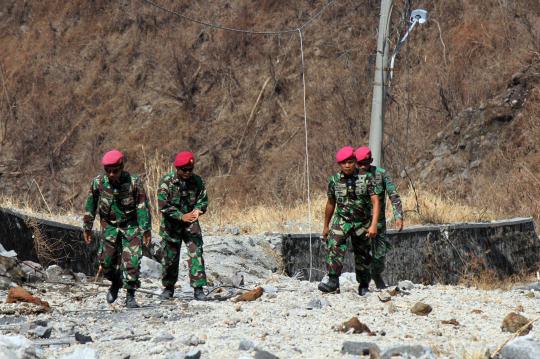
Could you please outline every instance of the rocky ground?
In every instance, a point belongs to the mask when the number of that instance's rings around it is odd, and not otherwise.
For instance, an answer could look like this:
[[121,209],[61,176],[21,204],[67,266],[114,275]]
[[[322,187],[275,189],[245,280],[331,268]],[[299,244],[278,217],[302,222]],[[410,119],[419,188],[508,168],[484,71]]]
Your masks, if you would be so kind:
[[[174,300],[165,302],[151,293],[159,293],[160,285],[156,277],[159,266],[145,259],[142,286],[146,293],[139,293],[137,298],[142,308],[128,310],[123,306],[124,292],[112,307],[105,302],[106,282],[99,286],[90,278],[64,273],[58,268],[47,268],[48,280],[73,284],[54,284],[39,280],[24,288],[50,304],[50,311],[43,311],[41,306],[28,303],[0,304],[0,358],[36,357],[95,358],[310,358],[357,357],[371,346],[373,359],[380,353],[383,358],[473,358],[470,354],[491,352],[513,334],[502,331],[503,319],[512,311],[531,320],[540,316],[540,286],[532,283],[527,289],[485,291],[457,286],[426,286],[405,281],[399,284],[399,290],[381,291],[374,290],[363,298],[356,294],[357,285],[351,272],[341,275],[341,294],[320,294],[316,284],[279,274],[281,263],[274,250],[280,245],[278,236],[207,236],[205,247],[207,271],[212,285],[238,285],[243,278],[243,288],[263,287],[262,295],[252,301],[236,301],[232,294],[241,294],[245,291],[229,287],[220,288],[210,294],[212,301],[193,301],[191,289],[187,283],[185,261],[182,261],[182,273]],[[534,358],[540,348],[540,330],[534,325],[528,335],[511,343],[504,349],[506,358]],[[420,308],[415,315],[410,310],[418,301],[427,304],[432,308]],[[5,303],[8,296],[9,284],[0,291],[0,301]],[[349,322],[350,327],[342,328],[342,324],[354,317],[366,326]],[[504,324],[505,330],[512,330],[513,321],[508,318]],[[528,354],[516,355],[516,349]]]

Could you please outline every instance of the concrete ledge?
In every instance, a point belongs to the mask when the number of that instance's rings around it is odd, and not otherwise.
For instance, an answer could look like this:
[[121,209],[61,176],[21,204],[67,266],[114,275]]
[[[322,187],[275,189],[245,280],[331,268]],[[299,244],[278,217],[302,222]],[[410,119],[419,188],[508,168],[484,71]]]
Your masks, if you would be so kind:
[[[393,230],[388,231],[387,236],[393,248],[387,256],[384,278],[390,285],[404,279],[409,279],[415,282],[429,284],[435,283],[456,284],[463,276],[478,274],[487,270],[491,272],[500,279],[516,274],[529,273],[537,270],[540,263],[540,242],[536,233],[532,218],[516,218],[485,223],[465,223],[408,227],[401,232]],[[308,278],[309,260],[309,234],[292,234],[283,236],[282,253],[287,273],[293,275],[298,272],[303,272],[304,278]],[[312,280],[320,280],[325,273],[324,257],[327,251],[318,234],[312,234],[313,270],[311,276]],[[352,252],[347,254],[344,271],[354,271]]]
[[96,255],[97,251],[99,234],[94,232],[94,241],[89,247],[85,244],[82,235],[82,228],[74,226],[28,216],[9,209],[0,208],[0,243],[8,250],[16,250],[19,260],[31,260],[40,263],[45,266],[52,264],[58,264],[64,268],[68,268],[76,272],[82,272],[92,276],[97,270]]

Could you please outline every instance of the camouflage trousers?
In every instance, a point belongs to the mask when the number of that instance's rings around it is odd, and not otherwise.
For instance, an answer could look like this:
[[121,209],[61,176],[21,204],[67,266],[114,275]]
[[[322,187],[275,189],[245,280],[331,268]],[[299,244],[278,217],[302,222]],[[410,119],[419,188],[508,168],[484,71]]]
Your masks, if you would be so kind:
[[386,225],[378,223],[378,234],[372,241],[372,257],[371,266],[370,270],[372,275],[380,275],[384,271],[385,267],[385,260],[386,254],[391,250],[391,246],[386,237]]
[[203,255],[203,242],[200,225],[196,222],[187,227],[178,228],[176,231],[162,229],[160,233],[162,237],[161,248],[162,278],[162,283],[164,287],[173,287],[178,280],[180,253],[182,241],[186,246],[188,258],[187,260],[189,271],[190,285],[195,288],[207,285]]
[[341,226],[337,225],[332,225],[327,240],[327,244],[326,267],[329,275],[340,276],[342,271],[344,258],[348,249],[347,239],[350,237],[355,260],[355,266],[356,278],[359,283],[363,285],[369,284],[371,277],[370,273],[371,253],[371,240],[367,237],[367,233],[366,229],[362,227],[358,229],[351,228],[348,232],[344,232]]
[[123,282],[123,287],[127,289],[137,289],[140,285],[139,277],[140,263],[140,259],[142,255],[142,233],[136,223],[125,226],[127,227],[120,228],[110,224],[102,223],[103,232],[104,236],[100,244],[98,251],[98,258],[105,278],[111,281],[121,278]]

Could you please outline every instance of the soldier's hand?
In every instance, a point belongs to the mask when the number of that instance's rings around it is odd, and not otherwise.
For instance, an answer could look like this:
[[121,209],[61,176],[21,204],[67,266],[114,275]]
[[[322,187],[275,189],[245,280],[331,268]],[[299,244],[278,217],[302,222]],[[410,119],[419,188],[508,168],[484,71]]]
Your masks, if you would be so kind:
[[198,209],[195,209],[191,212],[194,214],[195,218],[196,221],[199,217],[199,216],[203,214],[203,211],[202,211]]
[[151,243],[152,236],[151,235],[151,231],[146,231],[148,232],[143,233],[143,242],[146,247],[148,247]]
[[322,237],[325,241],[327,239],[329,231],[329,227],[324,227],[322,233]]
[[398,219],[395,221],[398,231],[400,231],[404,228],[403,227],[404,224],[402,219]]
[[184,214],[182,217],[182,221],[186,222],[191,223],[197,220],[197,218],[193,212],[191,212]]
[[371,225],[370,225],[369,229],[368,227],[367,237],[372,238],[376,236],[377,234],[377,227],[376,223]]
[[84,230],[83,232],[83,236],[84,240],[87,245],[90,245],[92,241],[92,231],[90,230]]

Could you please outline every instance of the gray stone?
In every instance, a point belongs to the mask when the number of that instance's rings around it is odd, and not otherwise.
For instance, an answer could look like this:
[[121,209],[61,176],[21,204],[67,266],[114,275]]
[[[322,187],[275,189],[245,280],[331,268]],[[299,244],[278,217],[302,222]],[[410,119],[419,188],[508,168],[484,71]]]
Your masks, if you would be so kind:
[[161,278],[161,265],[160,263],[149,258],[145,256],[144,255],[141,259],[140,273],[142,277],[145,277],[159,279]]
[[359,342],[345,341],[342,346],[341,353],[345,354],[358,355],[370,355],[370,357],[378,357],[380,354],[380,348],[375,343],[363,342]]
[[0,256],[9,257],[16,257],[17,255],[17,253],[13,250],[11,250],[7,251],[0,243]]
[[229,234],[235,235],[239,235],[240,233],[240,229],[238,226],[234,225],[228,225],[224,226],[223,232]]
[[232,283],[233,286],[238,287],[243,286],[244,284],[244,275],[240,272],[236,272],[231,279]]
[[382,354],[381,359],[390,359],[396,356],[400,355],[403,357],[415,358],[420,359],[437,359],[430,348],[425,346],[419,345],[398,345],[389,348]]
[[45,279],[45,275],[43,274],[43,270],[42,266],[38,263],[31,261],[23,261],[21,267],[21,269],[26,273],[28,281],[36,281],[43,280]]
[[397,287],[400,289],[398,290],[403,290],[408,291],[413,289],[414,288],[414,284],[412,281],[408,280],[402,280],[404,281],[399,281]]
[[250,340],[241,340],[239,344],[239,350],[245,351],[249,351],[254,349],[256,347],[256,343]]
[[75,278],[77,282],[85,283],[87,282],[87,278],[85,274],[80,272],[76,273],[75,274]]
[[32,330],[31,331],[35,336],[46,339],[50,337],[51,333],[53,328],[48,326],[38,326]]
[[308,303],[306,307],[308,310],[317,309],[321,309],[329,305],[329,303],[326,299],[322,299],[316,298],[315,299],[311,299]]
[[200,349],[193,349],[186,353],[184,358],[187,359],[198,359],[200,358],[202,353]]
[[83,346],[85,347],[78,347],[72,352],[60,357],[60,359],[99,359],[99,356],[97,352],[93,349],[89,347]]
[[262,287],[265,293],[276,293],[278,292],[278,288],[272,285],[268,284],[263,286]]
[[174,340],[174,336],[168,332],[163,331],[161,332],[160,332],[153,338],[152,339],[153,342],[161,342],[170,341]]
[[0,335],[0,358],[4,359],[33,358],[37,358],[40,353],[39,351],[36,351],[32,342],[24,337],[19,335],[15,336],[8,336]]
[[205,344],[205,340],[201,339],[195,335],[191,335],[189,336],[185,336],[182,338],[180,340],[181,343],[188,346],[196,346],[200,344]]
[[254,359],[279,359],[278,357],[267,351],[263,350],[256,350],[255,354]]
[[52,281],[62,281],[62,279],[63,269],[57,265],[50,265],[46,270],[47,280]]
[[510,341],[505,347],[501,350],[500,355],[502,359],[535,359],[540,358],[540,341],[536,340],[528,335],[524,337],[519,337]]

